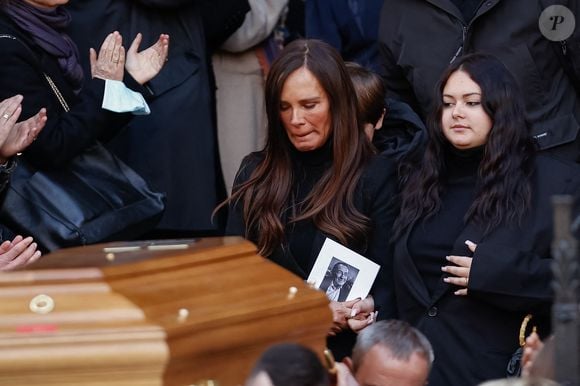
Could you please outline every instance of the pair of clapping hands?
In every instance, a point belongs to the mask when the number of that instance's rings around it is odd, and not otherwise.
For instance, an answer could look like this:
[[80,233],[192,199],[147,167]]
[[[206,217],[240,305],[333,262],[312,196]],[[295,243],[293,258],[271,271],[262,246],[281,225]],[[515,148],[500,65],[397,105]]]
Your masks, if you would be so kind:
[[143,37],[139,32],[126,52],[123,43],[123,39],[121,35],[118,31],[114,31],[107,36],[102,44],[98,53],[92,47],[90,50],[90,60],[92,77],[107,80],[113,80],[122,81],[125,69],[139,84],[143,85],[157,75],[163,66],[167,59],[169,44],[169,35],[165,34],[160,34],[158,41],[148,48],[142,51],[138,51]]

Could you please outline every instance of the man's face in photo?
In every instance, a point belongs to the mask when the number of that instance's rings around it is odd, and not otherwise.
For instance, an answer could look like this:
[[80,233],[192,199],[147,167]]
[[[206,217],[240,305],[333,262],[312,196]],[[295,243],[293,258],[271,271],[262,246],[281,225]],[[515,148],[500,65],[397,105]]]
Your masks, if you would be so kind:
[[338,287],[342,287],[346,282],[348,279],[348,267],[342,264],[337,264],[334,270],[334,277],[333,282],[334,286]]

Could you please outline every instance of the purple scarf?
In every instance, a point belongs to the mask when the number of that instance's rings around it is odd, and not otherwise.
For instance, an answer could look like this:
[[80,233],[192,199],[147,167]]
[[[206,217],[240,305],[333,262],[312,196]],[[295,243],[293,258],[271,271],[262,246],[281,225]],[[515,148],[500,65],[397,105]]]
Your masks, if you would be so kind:
[[21,0],[16,0],[8,3],[5,7],[5,11],[20,28],[30,34],[32,38],[43,50],[57,59],[64,76],[71,84],[75,93],[78,94],[82,86],[83,76],[83,70],[79,63],[79,56],[78,49],[70,37],[63,32],[64,28],[67,27],[71,20],[70,14],[62,7],[58,7],[55,9],[43,9],[35,7]]

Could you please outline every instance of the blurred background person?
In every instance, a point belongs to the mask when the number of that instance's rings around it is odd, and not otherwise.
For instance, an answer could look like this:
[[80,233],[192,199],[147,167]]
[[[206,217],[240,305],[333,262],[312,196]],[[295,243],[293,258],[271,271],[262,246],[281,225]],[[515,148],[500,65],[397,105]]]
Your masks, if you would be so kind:
[[380,69],[380,57],[377,40],[381,7],[384,0],[307,0],[305,11],[305,29],[306,37],[322,40],[330,44],[340,52],[344,60],[355,62],[368,69],[375,71]]
[[216,84],[216,103],[219,149],[221,164],[227,191],[231,192],[236,173],[244,156],[263,147],[266,134],[266,116],[264,100],[264,85],[267,72],[270,63],[283,47],[276,40],[273,32],[287,6],[288,0],[249,0],[251,10],[246,14],[243,24],[213,53],[212,60]]
[[245,384],[247,386],[330,386],[330,382],[327,370],[322,364],[316,354],[310,349],[304,346],[294,343],[281,343],[272,346],[265,351],[256,362]]
[[354,86],[357,98],[358,109],[367,137],[372,141],[376,130],[381,130],[386,113],[385,97],[386,99],[386,90],[381,78],[377,73],[354,62],[347,62],[346,66]]
[[352,359],[346,357],[343,363],[337,364],[338,376],[337,386],[377,385],[384,386],[426,386],[429,372],[434,359],[434,354],[430,343],[424,335],[404,321],[398,320],[379,321],[360,332],[354,347]]

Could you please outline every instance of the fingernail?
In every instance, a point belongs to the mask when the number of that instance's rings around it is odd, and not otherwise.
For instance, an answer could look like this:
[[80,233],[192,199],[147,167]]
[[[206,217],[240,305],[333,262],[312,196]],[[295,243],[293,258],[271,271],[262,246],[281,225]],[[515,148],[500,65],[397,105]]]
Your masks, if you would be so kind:
[[444,277],[446,278],[443,278],[444,283],[445,282],[449,282],[449,278],[448,277]]
[[445,256],[446,260],[450,261],[450,256]]
[[459,291],[460,290],[454,292],[455,295],[459,295],[460,294]]
[[469,240],[466,240],[465,243],[466,245],[471,246],[475,245],[475,243]]
[[351,311],[350,317],[354,317],[358,314],[358,310],[353,308]]
[[441,269],[442,271],[446,272],[447,270],[447,266],[442,266]]

